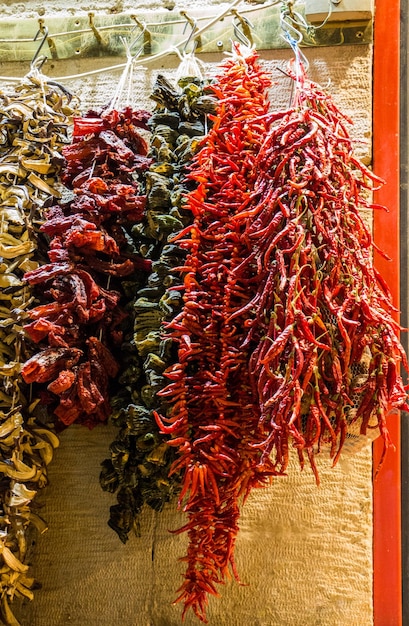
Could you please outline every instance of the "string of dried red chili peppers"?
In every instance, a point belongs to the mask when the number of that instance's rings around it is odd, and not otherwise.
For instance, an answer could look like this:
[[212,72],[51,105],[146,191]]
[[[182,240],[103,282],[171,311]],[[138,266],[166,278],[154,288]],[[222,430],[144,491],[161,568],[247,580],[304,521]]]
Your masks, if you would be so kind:
[[372,257],[374,246],[371,235],[360,214],[361,209],[380,209],[368,200],[368,190],[382,182],[354,157],[352,142],[346,127],[348,121],[340,112],[330,97],[305,77],[296,80],[293,107],[277,116],[254,163],[258,173],[251,211],[238,212],[234,219],[252,251],[235,276],[240,286],[248,285],[241,272],[245,269],[258,278],[259,288],[246,306],[248,334],[246,345],[250,350],[250,373],[253,389],[259,399],[264,435],[259,444],[263,460],[273,455],[286,467],[290,442],[297,448],[301,464],[306,452],[318,481],[313,452],[327,443],[335,465],[351,424],[357,422],[363,435],[370,428],[378,427],[385,441],[385,451],[389,444],[386,416],[390,407],[405,408],[407,395],[399,373],[399,363],[408,368],[406,357],[398,339],[399,326],[393,319],[394,309],[388,288],[374,267]]
[[[231,216],[248,206],[257,172],[254,166],[255,158],[266,132],[268,104],[266,92],[270,82],[257,64],[257,55],[248,49],[243,53],[236,45],[234,57],[225,63],[223,72],[211,87],[218,100],[216,114],[212,117],[213,125],[202,148],[193,161],[189,177],[197,186],[187,197],[187,207],[192,211],[194,222],[175,237],[174,241],[189,252],[185,263],[178,271],[184,276],[184,308],[167,326],[170,336],[178,345],[178,362],[164,373],[172,381],[159,395],[170,403],[167,416],[156,416],[162,432],[172,436],[168,444],[177,447],[178,457],[171,467],[171,473],[182,472],[182,488],[178,504],[188,514],[189,522],[177,532],[188,531],[189,543],[186,557],[187,569],[178,600],[185,604],[183,615],[190,606],[201,621],[206,621],[207,594],[219,595],[216,587],[231,571],[238,577],[234,562],[234,545],[238,530],[239,498],[246,495],[251,486],[260,482],[255,467],[260,465],[259,451],[250,445],[257,431],[259,411],[247,375],[247,354],[239,348],[247,331],[241,321],[227,321],[232,312],[241,306],[255,277],[249,277],[249,284],[243,289],[236,286],[232,273],[242,265],[243,253],[239,232],[231,226]],[[274,467],[266,460],[263,475],[275,473]]]
[[110,413],[109,380],[117,376],[118,366],[111,352],[121,346],[122,336],[121,323],[126,315],[121,308],[121,279],[141,271],[148,271],[152,265],[132,245],[128,232],[144,215],[146,197],[141,191],[138,176],[149,167],[150,161],[146,156],[148,147],[137,128],[146,128],[150,113],[128,109],[122,111],[110,110],[100,115],[90,112],[88,117],[74,119],[74,142],[63,151],[66,162],[61,181],[73,189],[74,198],[50,208],[41,230],[51,238],[48,254],[50,263],[26,273],[25,277],[29,284],[36,287],[36,295],[43,303],[28,311],[32,322],[24,327],[31,340],[40,344],[40,350],[25,363],[21,373],[27,383],[47,384],[43,399],[51,405],[54,415],[66,426],[78,420],[91,426],[106,419]]

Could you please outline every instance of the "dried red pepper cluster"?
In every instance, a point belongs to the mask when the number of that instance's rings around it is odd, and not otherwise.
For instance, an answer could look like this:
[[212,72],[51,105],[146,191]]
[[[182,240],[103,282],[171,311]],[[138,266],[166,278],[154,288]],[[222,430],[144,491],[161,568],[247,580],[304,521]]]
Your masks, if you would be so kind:
[[187,569],[178,600],[184,603],[183,616],[189,608],[206,623],[207,594],[218,595],[217,584],[223,582],[230,567],[237,578],[233,555],[238,526],[240,497],[245,498],[253,487],[266,483],[269,476],[286,471],[290,446],[296,448],[302,466],[306,453],[318,481],[314,455],[325,444],[335,464],[352,423],[359,423],[362,435],[376,425],[389,446],[386,419],[388,407],[406,408],[407,395],[397,368],[409,366],[398,338],[399,326],[394,320],[390,292],[372,264],[373,240],[358,211],[363,208],[376,208],[366,197],[378,179],[354,158],[345,120],[328,95],[296,72],[294,105],[287,111],[269,115],[266,89],[269,83],[256,64],[256,54],[230,60],[213,88],[220,102],[207,141],[194,160],[189,177],[198,185],[187,197],[187,203],[195,222],[172,239],[189,252],[185,264],[179,270],[184,286],[184,307],[167,326],[168,336],[178,344],[178,361],[164,373],[171,383],[158,394],[170,404],[165,415],[157,415],[158,424],[178,453],[170,472],[181,472],[182,488],[179,503],[189,520],[178,532],[188,532]]
[[218,100],[216,115],[212,116],[213,126],[190,169],[189,179],[195,182],[195,188],[187,197],[187,205],[194,217],[193,224],[181,231],[173,240],[188,253],[184,266],[179,268],[184,284],[183,309],[166,327],[170,336],[178,345],[178,362],[164,373],[172,382],[158,395],[170,404],[166,416],[156,416],[162,432],[173,436],[168,445],[177,447],[178,457],[171,467],[171,474],[182,472],[182,487],[179,502],[190,521],[178,532],[187,531],[189,538],[186,575],[178,599],[186,604],[184,612],[190,607],[203,622],[208,593],[217,595],[216,585],[224,580],[231,568],[237,578],[234,560],[234,545],[238,530],[239,498],[247,495],[250,489],[276,470],[267,459],[260,473],[260,452],[252,444],[258,440],[259,410],[247,373],[249,356],[243,346],[247,333],[244,315],[239,320],[234,314],[247,300],[247,294],[257,283],[257,277],[250,276],[245,288],[236,285],[235,273],[239,273],[248,251],[232,221],[232,216],[248,208],[257,174],[255,160],[268,128],[268,107],[267,90],[271,82],[260,69],[254,52],[245,58],[238,53],[236,58],[228,60],[212,88]]
[[149,113],[132,111],[128,108],[121,112],[115,110],[74,120],[74,141],[62,151],[67,162],[61,178],[73,191],[74,197],[64,204],[55,205],[49,209],[41,229],[50,239],[48,255],[50,263],[26,273],[25,279],[37,289],[37,296],[43,302],[28,312],[32,322],[24,327],[28,335],[41,349],[25,363],[21,373],[27,383],[47,383],[47,401],[51,403],[55,414],[64,425],[79,421],[91,426],[106,419],[110,413],[109,380],[116,376],[119,369],[111,351],[120,346],[123,338],[121,324],[125,316],[121,306],[120,278],[150,269],[151,263],[143,258],[133,245],[128,232],[144,215],[146,201],[138,177],[149,167],[148,146],[137,128],[147,128]]
[[[385,419],[391,407],[405,409],[407,394],[398,370],[401,362],[406,370],[408,363],[398,337],[400,327],[393,317],[395,312],[389,290],[372,263],[373,240],[359,210],[379,208],[368,201],[368,191],[382,182],[354,157],[352,142],[346,127],[348,121],[340,112],[330,97],[304,76],[296,84],[293,107],[277,116],[257,157],[256,166],[258,173],[251,210],[237,215],[234,222],[249,245],[249,254],[241,269],[258,278],[258,288],[248,300],[246,307],[248,335],[247,346],[255,346],[248,363],[253,390],[259,398],[263,436],[259,443],[265,460],[273,455],[286,469],[289,443],[296,447],[302,467],[306,453],[319,483],[313,453],[326,443],[335,465],[352,424],[358,423],[363,436],[371,428],[378,428],[384,439],[385,451],[390,443]],[[239,285],[243,288],[249,283],[237,276]]]

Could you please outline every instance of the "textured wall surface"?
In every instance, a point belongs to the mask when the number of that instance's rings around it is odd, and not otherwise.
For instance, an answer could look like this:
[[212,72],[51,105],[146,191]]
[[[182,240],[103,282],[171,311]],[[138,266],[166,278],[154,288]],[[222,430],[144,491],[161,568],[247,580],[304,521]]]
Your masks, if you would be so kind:
[[66,13],[72,15],[76,15],[92,11],[96,13],[119,13],[129,11],[136,12],[140,15],[141,11],[160,8],[170,9],[171,10],[180,8],[182,9],[192,5],[205,6],[213,5],[218,6],[228,5],[229,3],[218,2],[214,0],[194,0],[188,3],[188,4],[182,0],[141,0],[136,3],[131,0],[96,0],[92,1],[80,0],[73,0],[68,3],[64,0],[51,0],[47,1],[27,0],[3,0],[0,10],[0,16],[14,16],[35,17]]
[[[221,589],[221,598],[212,599],[209,608],[210,626],[370,626],[372,622],[372,519],[371,446],[366,440],[358,452],[350,444],[336,468],[332,468],[324,451],[318,461],[322,485],[318,488],[308,467],[301,473],[295,460],[291,463],[287,477],[278,479],[269,487],[252,494],[243,510],[237,548],[237,562],[244,586],[233,581]],[[90,431],[74,425],[61,435],[61,445],[50,468],[50,484],[42,496],[42,514],[49,524],[49,531],[37,539],[33,555],[33,572],[42,584],[33,602],[22,606],[21,619],[24,626],[174,626],[180,623],[180,607],[171,606],[184,569],[177,559],[183,555],[186,538],[168,533],[184,523],[183,515],[169,505],[161,515],[145,509],[142,520],[141,538],[134,537],[124,546],[105,523],[114,497],[101,491],[98,480],[100,462],[108,456],[108,447],[114,436],[114,427],[107,425]],[[352,136],[361,141],[370,141],[371,108],[371,50],[363,45],[346,48],[307,49],[311,77],[327,88],[341,108],[353,121]],[[107,72],[65,81],[66,87],[80,95],[83,111],[105,104],[112,97],[120,72]],[[176,57],[171,57],[154,66],[139,67],[135,72],[133,85],[134,105],[143,108],[153,107],[147,96],[159,70],[171,78],[176,69]],[[287,106],[290,98],[289,81],[277,68],[283,68],[291,53],[283,50],[260,54],[264,65],[271,73],[274,83],[271,96],[275,108]],[[94,61],[50,62],[44,70],[51,77],[71,75],[113,65],[122,60],[100,58]],[[61,9],[65,3],[56,1],[48,4],[3,2],[0,15],[9,15],[25,9],[27,16],[40,10]],[[93,3],[86,7],[74,1],[73,7],[83,10],[126,9],[131,3]],[[1,65],[1,75],[21,76],[28,70],[24,64]],[[206,71],[213,73],[222,55],[205,57]],[[370,162],[370,144],[358,143],[357,152],[365,161]],[[184,624],[191,626],[197,622],[189,615]]]
[[[208,615],[211,626],[366,626],[372,625],[371,528],[371,458],[369,446],[365,446],[358,454],[345,454],[336,468],[331,469],[326,458],[319,463],[321,485],[318,489],[308,468],[301,474],[295,461],[291,464],[287,477],[277,479],[271,487],[253,492],[243,509],[237,546],[237,564],[244,586],[232,582],[221,588],[221,598],[211,598]],[[99,427],[91,432],[74,425],[62,435],[60,448],[50,470],[50,484],[44,497],[45,505],[43,512],[50,525],[48,532],[41,536],[35,550],[34,571],[43,586],[36,594],[34,601],[25,607],[24,626],[175,626],[180,623],[180,607],[171,606],[185,567],[176,559],[184,554],[185,537],[170,534],[168,529],[176,529],[184,523],[184,517],[169,505],[160,515],[146,509],[142,519],[141,537],[132,537],[124,546],[106,524],[107,513],[113,497],[100,491],[98,481],[99,465],[114,434],[112,427]],[[189,615],[185,622],[186,626],[193,626],[197,621]]]

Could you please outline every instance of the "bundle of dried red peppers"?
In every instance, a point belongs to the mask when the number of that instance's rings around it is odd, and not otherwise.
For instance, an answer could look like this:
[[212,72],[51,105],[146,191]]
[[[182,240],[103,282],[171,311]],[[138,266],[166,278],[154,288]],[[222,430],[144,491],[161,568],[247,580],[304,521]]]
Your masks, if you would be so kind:
[[318,481],[314,455],[325,443],[335,464],[351,424],[358,421],[362,435],[376,426],[389,446],[386,418],[389,407],[406,408],[406,392],[399,374],[399,364],[409,367],[398,339],[399,326],[393,319],[394,310],[388,289],[372,264],[373,240],[358,211],[363,208],[379,208],[369,202],[368,193],[380,180],[355,159],[345,120],[328,95],[297,70],[292,76],[295,83],[294,105],[287,111],[268,114],[267,80],[257,66],[255,53],[238,51],[236,58],[228,62],[213,88],[219,100],[211,132],[194,160],[189,176],[198,186],[186,198],[195,222],[172,239],[189,252],[184,266],[179,269],[184,286],[184,307],[167,326],[168,336],[178,343],[178,361],[164,373],[171,382],[159,394],[170,403],[166,415],[157,415],[158,424],[179,452],[170,472],[181,472],[182,488],[179,501],[189,520],[178,532],[188,532],[187,569],[178,600],[206,622],[207,594],[218,595],[217,586],[228,574],[229,566],[235,576],[234,545],[238,530],[239,504],[253,487],[264,484],[271,475],[286,472],[290,447],[296,448],[302,465],[306,453]]
[[[375,207],[367,197],[379,180],[355,158],[346,120],[326,94],[299,71],[288,70],[296,86],[291,109],[270,114],[267,92],[271,81],[259,67],[256,52],[235,44],[233,53],[210,88],[217,104],[211,128],[186,173],[185,165],[174,168],[184,140],[204,133],[196,114],[189,120],[194,93],[176,93],[168,110],[160,110],[151,151],[137,129],[148,129],[146,112],[108,110],[75,119],[73,145],[64,149],[65,165],[62,181],[72,190],[72,198],[50,207],[40,231],[49,239],[49,262],[25,274],[40,304],[28,311],[27,334],[40,348],[25,364],[21,374],[64,426],[79,421],[91,426],[111,414],[110,395],[116,390],[113,406],[121,430],[100,478],[105,489],[119,490],[118,509],[111,513],[111,524],[124,541],[144,501],[160,511],[172,490],[169,485],[180,483],[179,504],[189,519],[178,532],[188,532],[187,569],[178,600],[205,622],[208,595],[218,595],[217,587],[231,572],[238,578],[233,557],[241,505],[253,487],[265,485],[273,475],[286,472],[290,447],[296,448],[302,466],[306,454],[318,481],[314,456],[325,444],[335,464],[351,425],[358,422],[363,435],[370,428],[378,427],[388,448],[386,417],[389,407],[408,408],[398,365],[409,367],[399,340],[389,289],[372,264],[373,240],[358,211]],[[178,207],[181,180],[189,186],[181,212]],[[119,377],[118,357],[125,343],[127,356]],[[169,451],[175,458],[169,470]],[[178,311],[181,291],[184,305]]]
[[36,287],[36,293],[42,303],[28,311],[32,322],[25,327],[26,334],[41,347],[23,366],[22,375],[27,383],[47,384],[47,393],[42,397],[51,407],[55,416],[65,425],[80,421],[90,426],[107,419],[110,413],[109,380],[116,377],[119,368],[111,351],[121,347],[123,336],[121,324],[126,314],[121,307],[120,281],[124,277],[150,269],[150,262],[142,258],[133,245],[128,231],[143,217],[147,197],[141,192],[138,176],[148,168],[150,161],[146,156],[148,147],[137,128],[147,128],[149,113],[126,109],[120,112],[111,109],[101,115],[91,112],[87,117],[74,119],[74,142],[63,151],[66,163],[61,180],[73,190],[74,197],[49,209],[41,230],[51,238],[48,254],[50,263],[26,273],[25,277],[29,284]]
[[222,582],[231,567],[235,575],[234,546],[238,530],[239,499],[265,476],[275,472],[273,465],[267,460],[260,479],[258,469],[261,452],[251,444],[257,441],[259,410],[247,374],[249,353],[242,347],[247,331],[242,320],[233,319],[232,313],[242,306],[259,278],[249,275],[245,287],[237,286],[234,276],[245,260],[239,231],[232,222],[232,216],[249,206],[257,173],[255,162],[268,128],[268,88],[271,83],[259,66],[255,52],[244,58],[237,49],[235,57],[229,60],[211,88],[218,100],[216,114],[212,116],[213,126],[190,168],[189,179],[196,183],[195,189],[187,195],[187,208],[193,213],[193,223],[172,239],[189,254],[179,272],[184,285],[182,310],[166,327],[170,337],[178,344],[178,361],[164,373],[172,381],[159,395],[167,400],[169,408],[166,416],[156,416],[162,432],[173,436],[168,445],[177,446],[178,454],[170,473],[182,472],[182,488],[178,502],[187,513],[189,522],[179,531],[187,530],[189,537],[186,574],[179,598],[203,620],[208,592],[217,595],[216,584]]
[[384,455],[390,442],[386,426],[386,416],[392,408],[406,408],[407,395],[399,371],[400,363],[407,371],[408,363],[398,337],[400,326],[394,319],[395,311],[388,287],[373,265],[372,258],[374,247],[371,235],[360,214],[361,209],[384,210],[369,200],[369,192],[383,182],[354,157],[352,142],[347,129],[348,120],[340,112],[330,97],[303,75],[293,75],[295,90],[293,108],[276,116],[255,161],[258,174],[250,209],[238,213],[233,220],[247,244],[249,254],[236,277],[239,286],[248,285],[242,279],[246,270],[258,276],[258,289],[249,297],[246,306],[247,346],[253,346],[249,364],[249,375],[261,409],[260,422],[263,434],[258,446],[266,460],[272,453],[286,468],[289,440],[296,447],[302,466],[306,452],[318,482],[318,476],[314,461],[314,450],[327,443],[335,465],[352,424],[358,421],[361,434],[365,435],[368,429],[378,428],[384,440]]

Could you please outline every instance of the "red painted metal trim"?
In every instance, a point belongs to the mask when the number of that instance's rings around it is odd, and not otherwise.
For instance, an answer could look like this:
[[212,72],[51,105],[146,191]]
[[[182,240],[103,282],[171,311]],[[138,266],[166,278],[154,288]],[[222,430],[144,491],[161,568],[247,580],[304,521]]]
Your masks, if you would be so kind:
[[[388,182],[376,194],[375,202],[388,206],[389,213],[376,211],[374,217],[374,238],[377,245],[391,257],[392,261],[385,260],[379,254],[375,255],[375,264],[389,284],[395,304],[399,307],[399,77],[399,55],[400,3],[387,0],[376,0],[375,13],[373,93],[373,127],[374,171]],[[386,460],[374,483],[374,626],[402,626],[401,528],[400,480],[400,415],[392,415],[388,421],[389,431],[396,450],[388,452]],[[374,468],[376,468],[382,449],[382,441],[378,440],[374,444]]]

